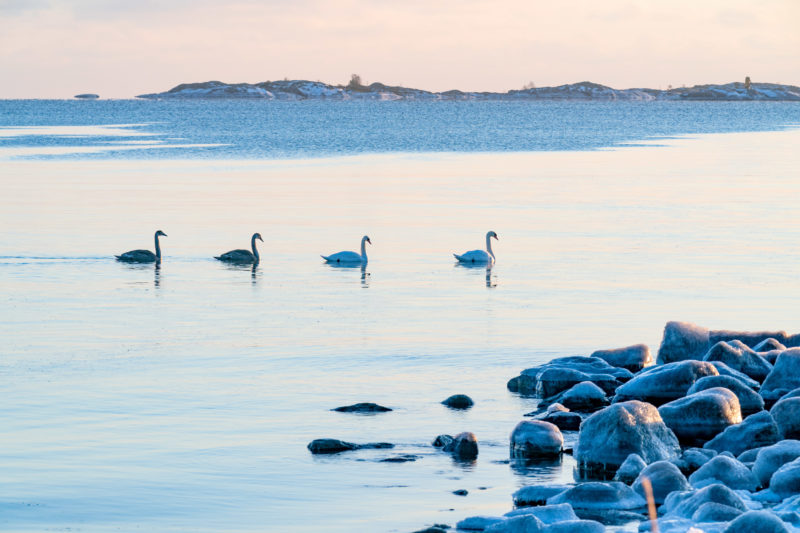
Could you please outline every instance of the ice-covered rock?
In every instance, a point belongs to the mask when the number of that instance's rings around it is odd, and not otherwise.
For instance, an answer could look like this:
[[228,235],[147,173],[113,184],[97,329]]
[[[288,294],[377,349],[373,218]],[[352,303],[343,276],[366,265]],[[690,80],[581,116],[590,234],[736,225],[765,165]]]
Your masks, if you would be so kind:
[[444,446],[443,451],[451,453],[456,459],[468,461],[473,460],[478,457],[478,444],[476,436],[470,432],[462,432],[454,437],[452,442],[449,443]]
[[698,392],[662,405],[658,410],[664,422],[675,434],[681,443],[691,445],[703,444],[723,431],[727,427],[742,422],[741,412],[737,396],[727,388],[715,387]]
[[637,372],[643,368],[653,365],[654,363],[650,350],[645,344],[638,344],[621,348],[605,350],[598,350],[591,354],[591,357],[597,357],[616,367],[624,368],[632,372]]
[[614,367],[603,360],[595,357],[571,356],[554,359],[544,365],[523,370],[519,376],[509,381],[508,386],[510,391],[543,398],[551,398],[579,383],[586,381],[590,381],[601,387],[608,394],[612,393],[620,383],[631,378],[633,374],[625,369]]
[[780,440],[779,429],[775,421],[767,410],[749,416],[740,424],[730,426],[704,445],[704,448],[721,452],[728,451],[737,456],[747,450],[772,445]]
[[586,482],[575,486],[559,494],[548,499],[548,505],[568,503],[575,509],[629,510],[641,508],[646,506],[646,500],[635,492],[629,486],[619,482]]
[[740,381],[745,385],[755,391],[759,389],[761,384],[740,371],[735,370],[731,368],[723,362],[719,361],[711,361],[711,363],[716,368],[719,373],[719,375],[733,377]]
[[780,350],[782,351],[786,349],[786,346],[781,343],[777,340],[771,337],[765,339],[753,346],[753,350],[756,352],[767,352],[776,350]]
[[633,453],[628,456],[617,471],[613,479],[614,481],[618,481],[630,485],[636,480],[642,470],[647,466],[643,459],[637,454]]
[[535,516],[528,514],[517,516],[515,517],[507,518],[488,527],[483,531],[486,533],[542,533],[545,527],[543,523]]
[[713,522],[728,522],[743,514],[742,510],[722,504],[713,502],[706,502],[699,507],[691,517],[692,522],[698,523]]
[[[578,518],[573,509],[569,504],[557,504],[555,505],[530,506],[519,509],[516,509],[505,514],[504,517],[511,517],[523,515],[532,515],[537,517],[543,524],[547,525],[565,521],[577,520]],[[570,487],[564,486],[565,490]]]
[[748,508],[743,499],[731,489],[721,484],[713,484],[695,491],[679,492],[677,491],[670,494],[666,497],[663,508],[665,516],[685,518],[691,518],[704,503],[711,502],[721,504],[746,512]]
[[587,418],[581,426],[577,445],[574,454],[582,474],[610,478],[630,454],[638,454],[645,462],[649,463],[660,460],[676,459],[680,453],[680,446],[674,434],[664,423],[656,408],[650,404],[637,401],[629,401],[611,405]]
[[671,321],[666,324],[662,340],[657,357],[657,364],[661,365],[686,360],[700,360],[707,351],[709,346],[709,330],[686,322]]
[[769,486],[771,490],[783,499],[800,494],[800,457],[781,466],[771,477]]
[[446,406],[453,409],[467,409],[473,406],[474,404],[473,400],[469,396],[462,394],[455,394],[442,401],[441,403]]
[[650,480],[652,487],[654,501],[659,504],[663,503],[667,495],[675,491],[683,491],[690,490],[691,486],[685,477],[678,468],[671,462],[662,460],[652,463],[642,470],[632,485],[632,489],[642,497],[646,499],[646,494],[643,487],[643,480],[646,478]]
[[638,400],[650,403],[657,406],[684,397],[691,386],[702,377],[719,375],[718,371],[711,363],[692,360],[688,360],[656,366],[639,373],[632,379],[616,389],[615,402],[634,400]]
[[605,527],[602,523],[592,520],[585,520],[576,519],[556,523],[546,526],[543,533],[604,533]]
[[785,524],[773,513],[769,511],[748,511],[730,522],[723,533],[790,533]]
[[598,386],[591,382],[587,381],[575,385],[563,393],[560,397],[560,403],[571,411],[592,412],[606,406],[610,403],[607,398],[605,392]]
[[743,464],[736,459],[723,455],[717,455],[689,476],[689,481],[693,487],[699,488],[716,483],[721,483],[730,488],[736,490],[740,490],[755,491],[760,484],[755,475]]
[[740,380],[730,376],[720,375],[718,376],[710,376],[701,378],[692,385],[687,392],[688,395],[715,387],[722,387],[727,389],[734,393],[738,399],[742,415],[746,416],[763,410],[764,406],[764,402],[760,395]]
[[721,361],[733,369],[739,371],[760,382],[763,381],[772,369],[772,365],[762,357],[747,346],[741,343],[737,344],[733,342],[720,341],[711,347],[709,351],[703,357],[703,361]]
[[717,452],[713,450],[693,447],[684,450],[678,459],[672,461],[681,471],[685,475],[689,475],[697,470],[712,458],[717,455]]
[[780,434],[783,439],[800,439],[800,397],[784,397],[780,400],[770,409],[770,413],[777,424]]
[[512,494],[512,498],[515,506],[520,507],[542,506],[546,505],[547,499],[567,490],[571,486],[567,485],[531,485],[520,488]]
[[555,412],[546,415],[540,419],[540,420],[554,424],[562,431],[578,431],[583,419],[578,413],[566,412]]
[[778,401],[786,399],[795,398],[800,397],[800,388],[797,388],[790,391],[780,397]]
[[777,358],[773,369],[766,378],[763,383],[760,392],[763,398],[768,402],[777,400],[782,396],[796,388],[800,387],[800,348],[790,348],[781,353]]
[[561,432],[558,427],[551,423],[537,420],[519,422],[512,432],[510,438],[510,457],[515,458],[522,458],[526,459],[558,457],[562,453],[564,440]]
[[762,448],[759,452],[752,470],[763,486],[768,486],[773,475],[780,467],[800,457],[800,441],[796,440],[783,440],[773,445]]
[[493,525],[504,521],[507,518],[492,516],[472,516],[457,522],[455,529],[469,531],[483,531],[487,528]]

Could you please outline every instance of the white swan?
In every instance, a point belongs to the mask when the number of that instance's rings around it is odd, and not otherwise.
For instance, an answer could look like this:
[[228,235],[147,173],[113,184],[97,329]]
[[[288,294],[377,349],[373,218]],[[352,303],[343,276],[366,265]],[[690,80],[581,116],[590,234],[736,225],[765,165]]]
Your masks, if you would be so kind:
[[466,252],[463,255],[453,254],[456,259],[461,263],[478,264],[493,264],[495,261],[495,257],[491,247],[491,243],[490,239],[493,238],[499,240],[497,234],[493,231],[489,231],[486,235],[486,251],[480,250],[474,250]]
[[361,264],[366,265],[368,261],[366,250],[366,243],[371,243],[371,239],[366,235],[362,237],[361,244],[361,254],[351,251],[343,251],[328,256],[320,255],[328,264]]
[[135,250],[129,251],[117,256],[116,259],[121,262],[132,263],[161,263],[161,251],[159,241],[159,236],[167,236],[163,231],[159,230],[155,232],[155,254],[148,250]]
[[219,256],[215,256],[216,259],[224,262],[242,264],[256,264],[260,261],[260,256],[256,246],[256,240],[264,241],[259,233],[254,233],[251,238],[251,245],[252,251],[241,249],[233,250],[225,253]]

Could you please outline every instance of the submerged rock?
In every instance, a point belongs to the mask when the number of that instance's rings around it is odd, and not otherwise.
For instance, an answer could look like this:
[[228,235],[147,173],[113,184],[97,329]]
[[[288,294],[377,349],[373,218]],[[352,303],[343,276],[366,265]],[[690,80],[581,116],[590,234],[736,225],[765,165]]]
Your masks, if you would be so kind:
[[361,413],[366,413],[389,412],[393,409],[373,403],[357,403],[349,406],[342,406],[332,409],[334,411],[352,413],[350,412]]
[[717,376],[710,376],[702,378],[695,382],[687,392],[687,395],[717,387],[722,387],[728,389],[736,395],[739,401],[741,412],[743,416],[749,415],[763,410],[764,406],[764,402],[760,395],[740,380],[730,376],[721,375]]
[[462,460],[474,460],[478,455],[478,443],[475,435],[470,432],[462,432],[454,437],[453,441],[444,446],[443,451],[451,453],[456,458]]
[[723,533],[789,533],[789,529],[785,525],[774,513],[767,511],[748,511],[735,519],[726,527]]
[[646,500],[622,482],[586,482],[575,486],[559,494],[548,499],[548,505],[568,503],[575,509],[627,510],[639,509],[646,506]]
[[689,481],[693,487],[699,488],[716,483],[721,483],[730,488],[736,490],[745,490],[753,492],[757,489],[760,484],[755,475],[743,464],[736,459],[723,455],[717,455],[700,468],[689,477]]
[[526,459],[559,457],[562,452],[564,440],[559,428],[553,424],[538,420],[524,421],[517,424],[510,437],[510,456],[514,458],[522,458]]
[[690,490],[691,486],[685,477],[678,468],[671,462],[662,460],[652,463],[642,470],[634,482],[632,488],[636,493],[646,499],[646,495],[643,486],[643,479],[648,478],[652,485],[653,495],[654,501],[658,504],[662,504],[669,493],[676,491],[683,491]]
[[686,360],[699,360],[707,352],[709,345],[709,330],[686,322],[671,321],[666,324],[662,340],[657,357],[657,364],[661,365]]
[[741,424],[730,426],[704,445],[704,448],[721,452],[728,451],[737,456],[747,450],[772,445],[780,440],[779,429],[769,412],[762,411],[747,417]]
[[453,409],[467,409],[473,406],[474,404],[473,400],[469,396],[462,394],[457,394],[449,397],[440,403],[446,406]]
[[762,448],[757,457],[752,470],[763,486],[769,486],[771,477],[783,465],[800,457],[800,441],[796,440],[783,440],[773,445]]
[[631,400],[638,400],[647,402],[657,406],[684,397],[691,386],[702,377],[720,375],[712,363],[689,360],[653,367],[638,374],[633,379],[616,389],[615,402]]
[[680,455],[680,446],[674,434],[663,422],[656,408],[648,403],[636,401],[629,401],[611,405],[587,418],[581,426],[577,445],[574,455],[579,464],[579,468],[584,475],[610,478],[630,454],[637,454],[646,462],[675,459]]
[[742,422],[741,412],[737,396],[727,388],[715,387],[698,392],[663,405],[658,410],[664,422],[675,434],[681,443],[691,445],[701,445],[714,437],[728,427]]
[[644,368],[653,365],[654,361],[648,347],[643,344],[638,344],[627,347],[607,350],[598,350],[591,354],[591,357],[596,357],[602,359],[613,366],[625,369],[635,373]]
[[800,387],[800,348],[790,348],[780,354],[777,358],[773,369],[766,378],[763,383],[760,392],[765,401],[769,402],[777,401],[780,397],[796,388]]
[[744,344],[735,344],[723,341],[721,341],[711,347],[711,348],[703,357],[703,361],[721,361],[733,369],[739,371],[760,382],[763,381],[772,369],[772,365],[766,360]]
[[640,455],[634,453],[629,455],[618,469],[613,479],[615,481],[619,481],[629,485],[633,484],[641,472],[647,465]]
[[784,396],[770,409],[770,413],[777,424],[780,434],[783,439],[800,439],[800,397],[788,397]]

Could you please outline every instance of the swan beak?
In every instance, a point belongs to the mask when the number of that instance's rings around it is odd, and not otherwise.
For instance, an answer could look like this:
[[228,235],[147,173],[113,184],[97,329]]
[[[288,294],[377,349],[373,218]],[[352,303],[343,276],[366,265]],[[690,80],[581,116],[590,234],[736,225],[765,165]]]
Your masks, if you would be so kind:
[[498,237],[495,233],[494,238],[499,241],[499,237]]
[[261,237],[260,235],[258,238],[258,240],[261,240],[259,241],[264,242],[262,238]]
[[370,239],[367,239],[366,242],[369,242],[367,243],[372,244]]
[[168,235],[162,232],[162,234],[161,235],[165,237],[169,236]]

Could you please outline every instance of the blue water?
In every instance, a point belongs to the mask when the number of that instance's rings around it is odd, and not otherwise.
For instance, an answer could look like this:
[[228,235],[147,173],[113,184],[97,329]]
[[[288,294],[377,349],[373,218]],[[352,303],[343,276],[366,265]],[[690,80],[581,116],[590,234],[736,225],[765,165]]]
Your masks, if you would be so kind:
[[[159,101],[137,100],[64,101],[0,100],[0,127],[39,126],[123,125],[132,135],[65,135],[54,132],[3,138],[0,130],[0,148],[77,146],[103,148],[99,152],[70,155],[83,158],[134,158],[245,159],[300,158],[391,152],[482,152],[590,150],[644,140],[690,134],[776,130],[800,123],[800,103],[786,102],[447,102],[268,102],[241,100],[217,101]],[[115,144],[144,140],[158,144],[158,148],[130,150],[113,149]],[[57,157],[69,157],[67,149]]]

